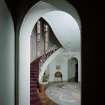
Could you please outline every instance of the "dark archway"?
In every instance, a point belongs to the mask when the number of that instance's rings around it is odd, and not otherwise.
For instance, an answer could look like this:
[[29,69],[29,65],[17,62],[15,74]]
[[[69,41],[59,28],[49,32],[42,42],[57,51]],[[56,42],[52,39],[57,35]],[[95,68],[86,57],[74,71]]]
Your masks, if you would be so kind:
[[78,59],[76,57],[72,57],[68,62],[68,81],[74,82],[78,82]]
[[75,82],[78,82],[78,60],[77,63],[75,65]]
[[73,62],[74,68],[74,82],[78,82],[78,59],[75,57],[74,56],[71,60],[72,64]]

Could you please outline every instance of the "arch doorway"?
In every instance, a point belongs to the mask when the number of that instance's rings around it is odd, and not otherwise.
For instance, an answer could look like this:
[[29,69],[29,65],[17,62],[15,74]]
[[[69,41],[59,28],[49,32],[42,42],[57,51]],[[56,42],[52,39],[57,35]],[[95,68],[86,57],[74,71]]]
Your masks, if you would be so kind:
[[[39,19],[42,17],[46,20],[51,27],[57,38],[62,45],[63,46],[60,51],[65,48],[65,49],[69,47],[69,44],[72,46],[70,47],[72,51],[78,51],[76,50],[80,49],[80,37],[81,33],[80,29],[81,29],[79,16],[77,12],[72,5],[70,5],[64,0],[61,1],[55,4],[55,2],[53,3],[48,2],[40,1],[37,3],[31,8],[29,10],[25,16],[23,20],[20,28],[19,37],[19,105],[30,105],[30,38],[33,28],[35,25],[38,19]],[[65,30],[65,26],[67,26],[66,28]],[[43,69],[45,66],[44,64],[44,66]],[[65,3],[65,7],[64,5]],[[69,10],[71,11],[68,11]]]
[[75,57],[71,58],[68,62],[68,81],[74,82],[78,82],[78,59]]

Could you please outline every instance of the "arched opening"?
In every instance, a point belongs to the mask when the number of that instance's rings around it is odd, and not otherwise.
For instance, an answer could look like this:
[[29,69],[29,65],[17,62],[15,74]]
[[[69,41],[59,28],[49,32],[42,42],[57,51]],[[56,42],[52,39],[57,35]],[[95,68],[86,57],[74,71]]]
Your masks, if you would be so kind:
[[35,25],[31,34],[30,45],[31,46],[30,49],[31,53],[30,51],[30,62],[34,61],[35,59],[39,57],[45,53],[49,50],[54,49],[54,47],[58,48],[62,47],[61,43],[60,43],[54,34],[54,33],[50,26],[47,22],[43,17],[42,17],[38,19]]
[[[34,91],[37,91],[38,95],[40,92],[40,94],[44,93],[44,90],[42,90],[42,87],[45,82],[48,82],[49,68],[47,64],[46,67],[44,70],[44,74],[42,76],[38,75],[42,73],[41,68],[48,58],[60,48],[62,47],[62,46],[57,39],[54,34],[49,24],[48,24],[42,17],[38,19],[35,25],[31,34],[30,45],[31,46],[30,49],[30,99],[31,97],[30,101],[32,99],[34,95],[33,96]],[[36,82],[36,86],[34,85]],[[41,77],[41,81],[40,79]]]
[[75,65],[75,82],[78,82],[78,60]]
[[72,58],[68,60],[68,81],[77,82],[78,82],[78,59],[76,57],[72,57]]
[[[59,52],[60,54],[62,49],[64,49],[63,50],[69,47],[69,43],[72,47],[71,46],[71,50],[75,51],[79,49],[80,49],[80,27],[76,19],[78,16],[78,15],[75,9],[70,5],[67,5],[70,9],[71,11],[68,12],[67,13],[67,8],[61,7],[59,7],[60,3],[59,1],[57,9],[57,5],[52,3],[48,3],[40,1],[30,9],[24,18],[24,19],[21,26],[19,40],[19,104],[22,105],[30,105],[30,40],[32,32],[33,29],[37,21],[42,17],[46,20],[51,27],[53,31],[56,36],[56,37],[62,45],[62,47],[58,52],[55,53],[58,53],[54,55],[55,58]],[[52,57],[49,61],[49,58],[45,63],[42,68],[42,71],[39,77],[42,77],[44,73],[44,71],[47,65],[48,65],[50,61],[51,63]],[[72,15],[73,13],[74,12],[75,15]],[[73,12],[72,12],[72,7],[73,8]],[[67,4],[66,0],[65,3],[66,4]],[[76,18],[74,17],[77,16]],[[67,26],[66,28],[64,27]],[[35,100],[34,101],[35,103]]]

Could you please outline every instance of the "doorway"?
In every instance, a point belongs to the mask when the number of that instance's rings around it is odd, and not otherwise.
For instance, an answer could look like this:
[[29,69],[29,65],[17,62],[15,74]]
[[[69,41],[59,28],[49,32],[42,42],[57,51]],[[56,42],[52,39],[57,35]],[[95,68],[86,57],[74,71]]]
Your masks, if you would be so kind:
[[[30,105],[30,69],[30,38],[33,28],[35,25],[37,21],[40,17],[43,17],[49,24],[52,28],[57,38],[62,45],[63,47],[61,48],[68,48],[68,42],[70,42],[71,48],[71,50],[76,50],[75,48],[79,48],[77,50],[80,49],[80,38],[81,30],[80,32],[81,27],[79,19],[79,16],[77,12],[72,5],[68,5],[68,3],[67,2],[62,0],[62,2],[59,2],[55,4],[55,2],[53,3],[46,2],[40,1],[36,4],[28,11],[23,20],[20,28],[19,37],[19,104],[22,105]],[[63,4],[67,5],[68,6],[61,5]],[[65,26],[69,26],[65,28]],[[71,9],[70,10],[70,11],[67,10]],[[70,34],[71,33],[73,34]]]
[[68,60],[68,81],[73,82],[78,82],[78,59],[75,57],[74,57]]
[[78,82],[78,61],[75,65],[75,82]]

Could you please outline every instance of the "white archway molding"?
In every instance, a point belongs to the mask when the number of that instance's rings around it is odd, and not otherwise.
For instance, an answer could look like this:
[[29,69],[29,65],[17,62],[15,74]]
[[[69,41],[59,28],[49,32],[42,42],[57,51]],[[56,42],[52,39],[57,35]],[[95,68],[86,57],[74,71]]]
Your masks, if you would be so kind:
[[31,33],[35,24],[39,18],[43,16],[47,13],[49,12],[50,13],[51,11],[60,10],[50,4],[40,1],[41,2],[39,2],[31,8],[25,16],[20,29],[19,38],[19,105],[30,105],[30,39]]
[[80,28],[81,31],[81,21],[79,15],[77,11],[72,4],[69,3],[65,0],[42,0],[42,1],[50,4],[58,8],[59,10],[64,11],[69,14],[72,14],[70,15],[74,17],[74,18],[77,22]]

